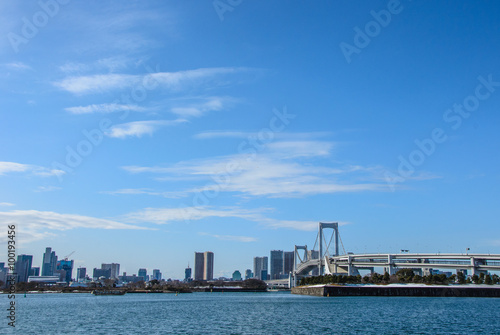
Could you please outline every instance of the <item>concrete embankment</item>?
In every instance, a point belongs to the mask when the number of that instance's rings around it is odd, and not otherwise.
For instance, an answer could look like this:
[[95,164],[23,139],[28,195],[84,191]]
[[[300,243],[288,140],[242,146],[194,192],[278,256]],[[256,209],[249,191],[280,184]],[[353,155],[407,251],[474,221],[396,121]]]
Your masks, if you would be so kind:
[[292,288],[292,294],[296,294],[316,296],[327,296],[331,297],[340,296],[412,296],[435,297],[496,297],[500,298],[500,287],[478,287],[456,286],[435,286],[431,285],[425,286],[399,285],[398,286],[384,285],[348,286],[334,285],[316,285],[312,286],[303,286]]

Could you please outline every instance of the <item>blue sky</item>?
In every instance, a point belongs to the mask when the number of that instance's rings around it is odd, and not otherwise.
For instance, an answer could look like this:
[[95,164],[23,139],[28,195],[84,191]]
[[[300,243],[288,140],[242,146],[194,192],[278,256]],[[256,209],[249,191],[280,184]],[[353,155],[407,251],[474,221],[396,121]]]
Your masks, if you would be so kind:
[[[252,257],[268,255],[271,249],[293,250],[294,244],[313,246],[318,222],[339,221],[345,250],[355,252],[397,252],[403,248],[415,252],[478,252],[500,253],[499,166],[500,41],[500,5],[494,2],[364,1],[269,2],[265,1],[158,1],[40,2],[1,2],[0,93],[0,223],[18,226],[18,253],[34,254],[34,264],[39,266],[44,248],[50,245],[60,257],[72,252],[77,266],[98,267],[104,262],[120,262],[122,271],[137,273],[138,267],[159,268],[167,278],[181,278],[188,261],[192,266],[195,250],[215,252],[215,275],[229,276],[233,271],[252,268]],[[6,236],[0,238],[5,247]]]

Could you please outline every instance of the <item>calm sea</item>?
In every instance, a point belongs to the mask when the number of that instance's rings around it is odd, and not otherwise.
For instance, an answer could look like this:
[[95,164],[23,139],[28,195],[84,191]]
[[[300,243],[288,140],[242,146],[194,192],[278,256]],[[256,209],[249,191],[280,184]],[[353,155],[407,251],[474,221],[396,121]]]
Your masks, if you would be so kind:
[[[355,297],[324,298],[292,295],[286,292],[271,292],[267,293],[214,293],[170,294],[127,294],[123,296],[93,296],[89,294],[39,294],[17,295],[16,334],[218,334],[421,334],[500,334],[500,299],[490,298]],[[0,333],[7,334],[12,333],[7,324],[6,311],[8,300],[6,295],[0,295],[2,313]]]

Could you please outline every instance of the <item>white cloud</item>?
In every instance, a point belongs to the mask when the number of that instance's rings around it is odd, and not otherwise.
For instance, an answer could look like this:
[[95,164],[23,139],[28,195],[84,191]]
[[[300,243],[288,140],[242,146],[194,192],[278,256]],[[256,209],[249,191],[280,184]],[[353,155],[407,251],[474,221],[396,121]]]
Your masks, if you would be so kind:
[[127,111],[142,112],[147,110],[146,108],[135,105],[128,105],[112,103],[105,104],[95,104],[84,106],[71,107],[65,108],[66,111],[73,114],[82,114],[103,113],[111,113],[116,112]]
[[214,192],[233,192],[248,196],[289,197],[296,197],[319,194],[345,192],[378,191],[387,190],[386,184],[374,177],[371,168],[356,166],[339,166],[334,168],[317,165],[317,159],[328,157],[334,147],[333,143],[322,141],[296,141],[273,142],[260,147],[260,153],[256,154],[257,148],[247,154],[238,154],[199,160],[186,161],[165,167],[155,166],[151,167],[129,166],[123,168],[132,173],[152,173],[161,175],[160,180],[164,178],[197,178],[204,182],[203,186],[184,191],[193,193]]
[[124,222],[139,223],[170,224],[170,223],[184,221],[184,222],[201,220],[214,217],[221,218],[238,218],[257,223],[273,229],[282,228],[307,231],[314,231],[318,227],[318,222],[312,221],[301,221],[279,220],[267,217],[263,214],[272,210],[268,208],[253,209],[246,209],[235,207],[216,209],[206,206],[201,206],[197,207],[165,208],[146,208],[142,210],[130,213],[121,217]]
[[124,138],[134,136],[139,138],[146,134],[152,135],[158,129],[163,126],[175,125],[181,123],[186,122],[186,120],[180,119],[175,120],[160,120],[142,121],[138,121],[115,125],[105,134],[110,137],[124,139]]
[[15,204],[7,202],[0,202],[0,206],[10,206],[8,207],[12,206],[15,206]]
[[[62,214],[48,211],[26,210],[15,210],[7,212],[0,212],[0,225],[15,224],[18,230],[19,237],[25,242],[41,239],[48,236],[54,236],[56,231],[62,231],[80,228],[103,229],[149,229],[147,228],[123,223],[116,221],[92,217],[73,214]],[[0,241],[5,241],[5,237],[0,235]]]
[[62,189],[61,187],[51,186],[40,186],[34,191],[37,192],[49,192],[58,190]]
[[122,195],[146,195],[161,196],[167,198],[179,198],[184,197],[188,194],[185,192],[160,192],[156,191],[146,188],[142,188],[138,189],[121,189],[114,191],[104,191],[100,193],[115,195],[121,194]]
[[5,67],[9,69],[16,70],[28,70],[32,69],[30,66],[25,64],[21,62],[14,62],[10,63],[4,64]]
[[219,240],[226,241],[232,241],[248,243],[249,242],[253,242],[257,241],[257,239],[253,237],[242,236],[224,235],[211,234],[202,232],[200,232],[199,235],[208,236],[213,237]]
[[65,174],[64,170],[51,169],[34,165],[23,164],[19,163],[11,162],[0,162],[0,176],[8,173],[23,172],[29,172],[35,175],[43,177],[59,176]]
[[54,83],[55,86],[70,93],[79,94],[102,92],[130,87],[136,84],[142,86],[146,85],[142,82],[147,82],[148,87],[157,84],[171,91],[177,91],[189,87],[210,83],[214,86],[226,85],[228,80],[224,80],[224,76],[249,71],[249,69],[243,68],[202,68],[198,69],[175,72],[158,72],[150,74],[139,75],[119,74],[103,74],[83,76],[73,76]]
[[[257,138],[260,133],[256,132],[228,131],[208,131],[202,132],[195,135],[194,136],[195,139],[203,139],[232,138],[238,138],[242,139]],[[292,140],[305,140],[312,139],[320,137],[326,137],[332,134],[329,132],[318,132],[296,133],[292,133],[281,132],[273,134],[275,139]]]
[[171,108],[171,112],[178,115],[182,117],[197,117],[201,116],[206,113],[212,111],[219,111],[225,108],[228,103],[235,100],[227,97],[210,97],[206,98],[199,98],[195,100],[201,100],[203,101],[193,102],[189,103],[182,106],[178,106]]

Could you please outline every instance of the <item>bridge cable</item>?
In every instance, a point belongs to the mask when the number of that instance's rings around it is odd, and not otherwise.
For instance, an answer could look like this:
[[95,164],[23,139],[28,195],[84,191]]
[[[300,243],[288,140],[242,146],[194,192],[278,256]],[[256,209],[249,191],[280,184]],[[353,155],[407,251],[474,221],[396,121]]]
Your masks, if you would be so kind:
[[339,239],[341,243],[342,248],[344,252],[344,254],[347,254],[344,247],[340,234],[341,233],[338,233]]

